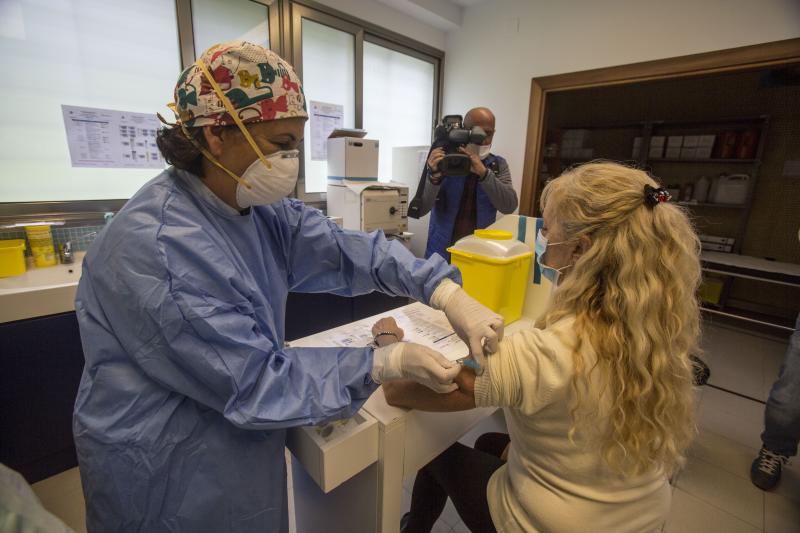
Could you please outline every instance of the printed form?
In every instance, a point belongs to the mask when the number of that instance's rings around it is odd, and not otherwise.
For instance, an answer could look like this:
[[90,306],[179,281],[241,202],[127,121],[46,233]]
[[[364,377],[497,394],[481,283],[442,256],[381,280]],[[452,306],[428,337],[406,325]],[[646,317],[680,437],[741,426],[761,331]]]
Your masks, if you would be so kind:
[[[404,341],[413,342],[427,346],[440,352],[448,359],[453,361],[467,356],[469,351],[466,345],[455,333],[442,311],[438,311],[423,304],[415,304],[386,312],[384,316],[392,316],[404,331]],[[375,317],[336,328],[328,332],[328,339],[334,346],[349,347],[362,347],[371,343],[373,339],[371,328],[376,319]]]

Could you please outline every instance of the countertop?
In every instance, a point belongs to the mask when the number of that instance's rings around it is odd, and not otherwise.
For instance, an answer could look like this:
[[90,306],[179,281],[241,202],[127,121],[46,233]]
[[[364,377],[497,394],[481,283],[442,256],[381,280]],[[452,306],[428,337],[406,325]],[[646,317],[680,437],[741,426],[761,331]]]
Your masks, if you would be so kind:
[[26,273],[19,276],[0,278],[0,323],[4,323],[14,321],[72,311],[74,310],[74,301],[78,283],[82,272],[82,262],[85,252],[77,252],[75,256],[75,261],[71,264],[61,264],[50,267],[29,269]]

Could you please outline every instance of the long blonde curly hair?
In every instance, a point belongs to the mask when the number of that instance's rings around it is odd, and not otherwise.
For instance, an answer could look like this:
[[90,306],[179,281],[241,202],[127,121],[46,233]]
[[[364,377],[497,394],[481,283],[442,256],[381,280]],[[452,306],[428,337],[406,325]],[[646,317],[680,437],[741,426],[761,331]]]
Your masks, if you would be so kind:
[[[662,203],[649,208],[644,201],[644,185],[659,186],[647,173],[612,162],[588,163],[564,173],[545,187],[541,201],[542,209],[552,202],[551,210],[570,241],[586,234],[592,242],[554,292],[551,304],[536,326],[544,328],[573,315],[579,344],[575,350],[571,440],[577,427],[596,416],[600,398],[582,399],[590,389],[588,375],[597,371],[605,406],[610,406],[607,429],[599,449],[607,463],[622,473],[641,473],[658,467],[669,473],[677,466],[694,435],[691,355],[697,348],[701,320],[696,292],[701,278],[699,241],[685,210],[673,203]],[[598,358],[590,369],[579,353],[584,340],[590,342]]]

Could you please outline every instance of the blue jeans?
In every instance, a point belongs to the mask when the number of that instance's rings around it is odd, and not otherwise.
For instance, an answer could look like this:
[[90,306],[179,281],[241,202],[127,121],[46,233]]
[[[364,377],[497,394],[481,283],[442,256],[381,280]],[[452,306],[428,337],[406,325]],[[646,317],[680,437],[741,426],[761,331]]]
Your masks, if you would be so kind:
[[764,447],[774,452],[789,456],[796,456],[800,432],[800,313],[797,319],[795,330],[791,336],[788,349],[777,380],[772,387],[766,406],[765,415],[765,429],[761,436]]

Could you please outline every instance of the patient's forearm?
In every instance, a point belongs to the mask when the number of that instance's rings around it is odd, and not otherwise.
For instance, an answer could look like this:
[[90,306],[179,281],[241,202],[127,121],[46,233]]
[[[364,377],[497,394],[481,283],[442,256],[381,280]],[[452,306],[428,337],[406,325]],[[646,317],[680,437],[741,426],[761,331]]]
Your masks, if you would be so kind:
[[383,388],[388,403],[395,406],[434,412],[447,412],[468,410],[475,408],[474,396],[470,395],[458,390],[445,394],[440,394],[418,383],[408,380],[397,380],[384,383]]

